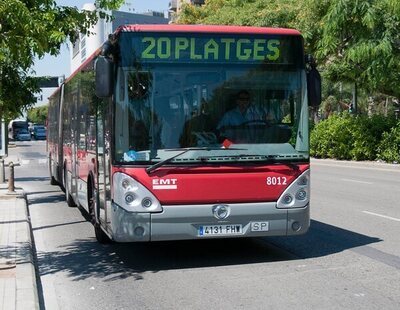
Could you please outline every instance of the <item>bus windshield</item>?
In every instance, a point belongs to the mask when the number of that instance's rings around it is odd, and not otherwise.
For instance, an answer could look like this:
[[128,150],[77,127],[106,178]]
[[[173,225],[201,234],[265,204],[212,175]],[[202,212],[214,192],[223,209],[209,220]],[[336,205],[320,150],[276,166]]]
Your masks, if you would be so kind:
[[[151,49],[144,47],[138,47],[132,34],[124,34],[130,38],[121,41],[120,48],[122,57],[118,68],[115,101],[115,160],[123,164],[154,163],[164,161],[174,157],[170,162],[186,164],[208,161],[216,163],[234,161],[261,161],[273,158],[281,161],[308,160],[308,112],[305,73],[302,57],[301,48],[291,48],[288,43],[284,43],[280,55],[286,59],[273,61],[255,61],[255,56],[249,61],[238,59],[238,55],[209,54],[206,60],[204,50],[199,49],[186,56],[177,48],[171,49],[176,53],[180,51],[180,58],[172,54],[168,56],[164,45],[155,43],[154,57],[147,59],[137,56],[140,49],[146,50],[150,56]],[[202,57],[203,61],[189,58],[194,56]],[[200,42],[210,42],[202,37]],[[159,44],[161,51],[156,51]],[[186,46],[182,42],[181,49]],[[236,47],[236,53],[241,52]],[[302,59],[296,62],[296,57]]]

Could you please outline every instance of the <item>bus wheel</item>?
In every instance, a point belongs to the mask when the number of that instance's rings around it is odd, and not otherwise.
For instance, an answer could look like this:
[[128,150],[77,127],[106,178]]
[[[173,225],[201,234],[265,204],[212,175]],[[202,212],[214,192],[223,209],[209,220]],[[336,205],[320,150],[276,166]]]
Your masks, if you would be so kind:
[[96,223],[94,224],[95,236],[97,241],[102,244],[107,244],[111,242],[111,240],[105,233],[100,226],[100,224]]
[[102,244],[107,244],[111,242],[111,240],[101,227],[99,220],[96,214],[97,214],[96,210],[98,210],[96,195],[96,193],[94,189],[93,188],[90,192],[92,193],[91,200],[90,198],[90,203],[89,212],[92,219],[91,220],[94,226],[95,236],[97,241]]
[[57,181],[55,180],[54,176],[51,176],[50,179],[50,185],[58,185]]
[[64,181],[65,193],[67,205],[70,207],[76,207],[76,205],[70,193],[70,186],[68,182],[67,173],[66,169],[64,169]]
[[49,156],[48,160],[49,164],[49,168],[50,182],[51,185],[58,185],[58,183],[52,174],[52,168],[51,170],[52,166],[51,168],[52,163],[51,162],[51,156]]

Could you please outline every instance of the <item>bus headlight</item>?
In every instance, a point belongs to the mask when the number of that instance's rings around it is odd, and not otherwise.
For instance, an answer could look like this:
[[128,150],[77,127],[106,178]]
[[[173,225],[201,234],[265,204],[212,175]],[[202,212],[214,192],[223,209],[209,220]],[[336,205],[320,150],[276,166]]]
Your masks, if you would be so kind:
[[131,204],[133,203],[135,199],[135,195],[132,193],[129,192],[125,194],[125,200],[126,204],[130,205]]
[[307,192],[303,189],[301,189],[297,191],[296,196],[295,196],[297,200],[301,200],[302,201],[306,199],[307,197]]
[[280,197],[277,202],[277,208],[300,208],[304,207],[309,203],[310,183],[310,170],[306,170],[284,191]]
[[288,194],[287,194],[283,196],[282,203],[286,205],[290,205],[293,201],[293,199],[292,195]]
[[123,180],[122,180],[121,184],[124,189],[126,189],[130,188],[131,184],[130,180],[129,179],[125,179]]
[[297,180],[297,184],[301,186],[304,186],[308,184],[309,178],[307,175],[304,175],[300,177]]
[[132,212],[161,212],[162,208],[160,203],[156,197],[145,187],[141,184],[129,176],[123,173],[118,172],[113,175],[113,201],[127,211]]
[[151,207],[153,203],[151,198],[147,197],[145,197],[142,201],[142,203],[141,201],[143,207],[145,208],[149,208]]

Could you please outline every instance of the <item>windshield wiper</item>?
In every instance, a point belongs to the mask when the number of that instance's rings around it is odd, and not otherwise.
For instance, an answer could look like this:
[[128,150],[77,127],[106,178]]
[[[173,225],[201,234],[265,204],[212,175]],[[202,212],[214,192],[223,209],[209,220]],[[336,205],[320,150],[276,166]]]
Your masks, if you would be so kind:
[[[209,161],[207,160],[216,161],[245,161],[243,160],[254,161],[281,164],[285,165],[291,168],[291,169],[298,170],[298,166],[292,163],[282,159],[278,159],[283,156],[281,155],[262,155],[244,154],[241,154],[237,155],[230,155],[216,156],[218,155],[212,156],[203,156],[198,158],[199,160],[204,161]],[[297,158],[295,159],[300,159],[300,157],[294,156],[292,157],[287,157],[291,159]]]
[[249,160],[256,160],[258,161],[265,160],[265,156],[263,155],[243,154],[240,154],[236,155],[224,155],[220,156],[218,155],[208,156],[204,156],[198,157],[198,160],[202,161],[206,161],[210,160],[214,161],[230,161]]
[[294,170],[299,170],[299,167],[291,162],[289,162],[281,158],[283,157],[288,159],[291,160],[298,159],[296,160],[304,159],[304,157],[302,157],[295,155],[289,155],[291,156],[285,155],[269,155],[265,156],[269,162],[275,163],[277,164],[281,164],[285,165]]
[[[149,174],[158,168],[173,161],[176,158],[190,151],[217,151],[238,150],[242,150],[244,149],[235,148],[231,148],[227,149],[219,147],[208,147],[200,148],[202,147],[198,147],[194,148],[189,148],[183,149],[183,151],[173,156],[156,163],[146,168],[146,172]],[[177,149],[171,149],[168,151],[174,151]]]

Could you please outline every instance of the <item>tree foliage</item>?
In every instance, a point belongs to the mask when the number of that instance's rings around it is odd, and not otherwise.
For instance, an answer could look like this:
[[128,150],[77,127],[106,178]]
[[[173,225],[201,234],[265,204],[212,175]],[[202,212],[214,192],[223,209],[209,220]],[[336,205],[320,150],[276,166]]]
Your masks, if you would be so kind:
[[[319,40],[314,46],[316,54],[321,62],[325,64],[326,76],[335,81],[349,81],[354,82],[366,89],[392,96],[400,97],[400,34],[398,30],[400,25],[400,2],[389,0],[370,0],[364,1],[342,0],[329,0],[321,19],[323,25]],[[320,4],[316,0],[312,0],[315,5]]]
[[274,1],[258,0],[207,0],[204,6],[199,7],[188,4],[183,5],[181,14],[178,17],[178,23],[189,24],[216,24],[235,25],[271,27],[294,27],[297,15],[301,7],[301,1],[285,0]]
[[30,122],[38,124],[46,124],[46,122],[48,111],[48,106],[46,105],[44,106],[42,106],[30,109],[29,111],[28,109],[27,117]]
[[315,55],[320,66],[324,71],[324,76],[334,82],[340,81],[354,83],[371,92],[378,92],[400,98],[400,31],[400,0],[365,0],[361,1],[349,0],[278,0],[274,1],[264,0],[208,0],[202,8],[186,4],[178,18],[178,23],[204,24],[246,25],[296,28],[301,31],[305,39],[306,51]]
[[383,133],[382,139],[378,147],[378,158],[387,162],[393,162],[400,163],[400,120],[396,126],[392,127],[390,131]]
[[35,103],[33,94],[39,90],[35,79],[29,76],[33,73],[31,69],[35,57],[42,58],[45,54],[58,55],[61,45],[69,39],[74,42],[80,32],[88,34],[92,25],[96,23],[99,17],[106,17],[100,9],[116,9],[122,4],[124,0],[97,0],[95,3],[98,10],[93,12],[80,10],[76,7],[58,6],[54,0],[1,0],[0,5],[0,115],[6,118],[14,116]]

